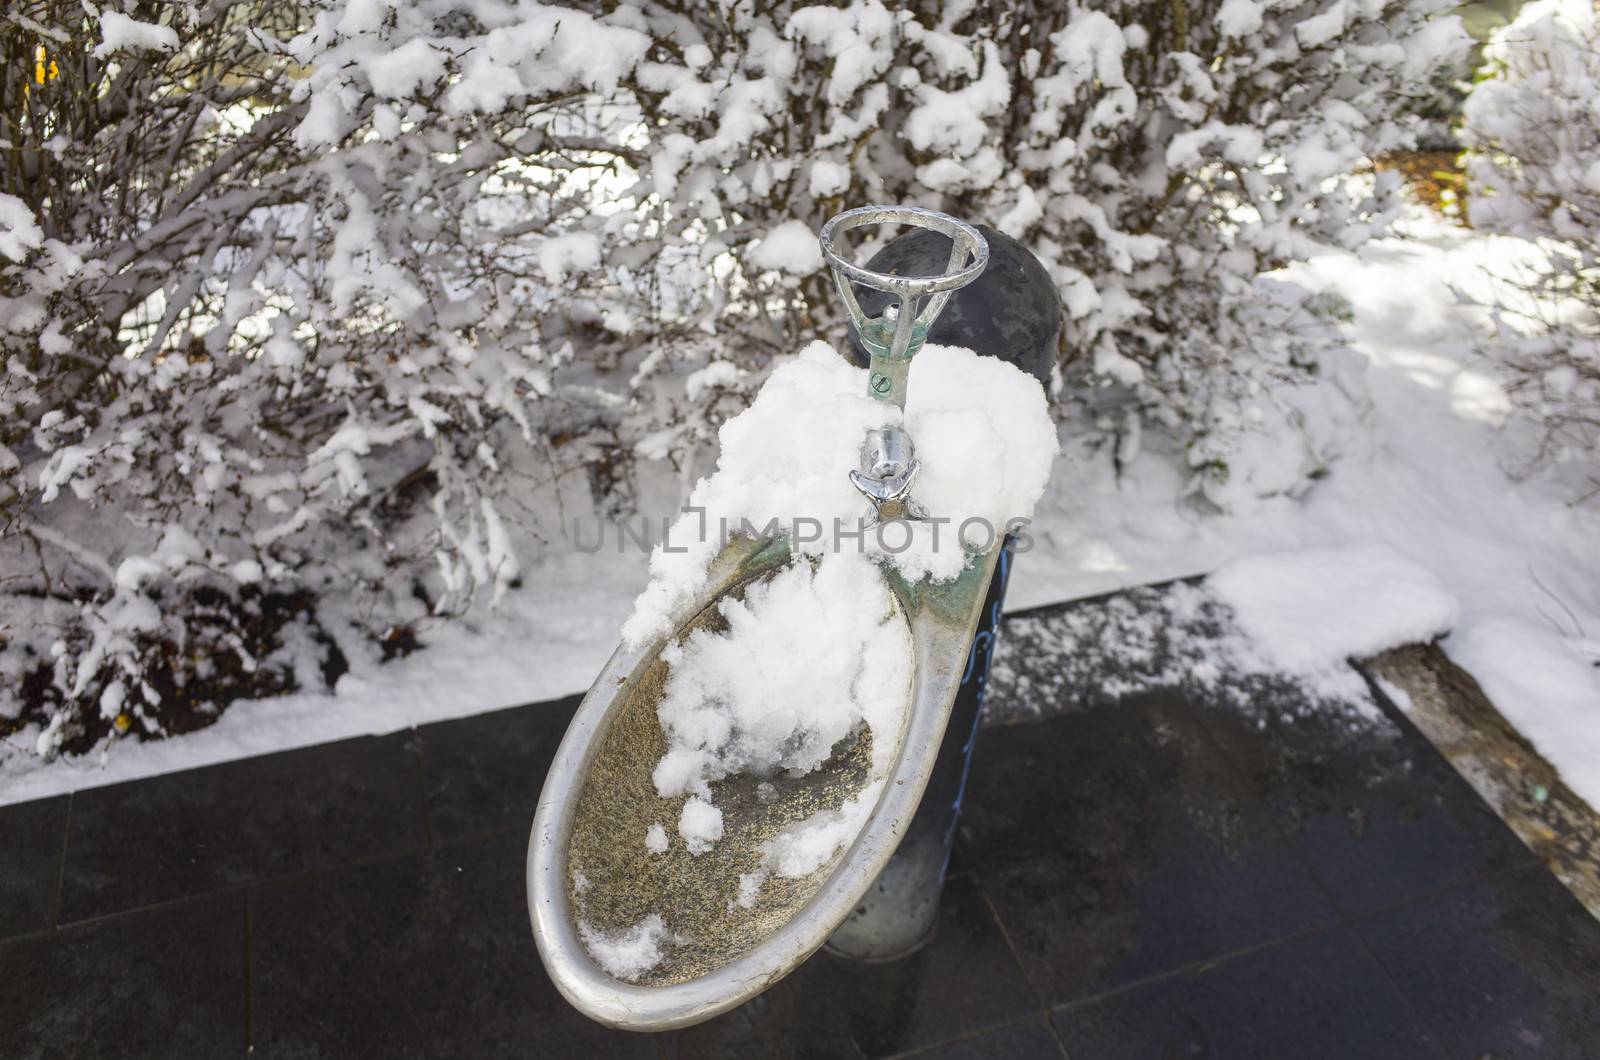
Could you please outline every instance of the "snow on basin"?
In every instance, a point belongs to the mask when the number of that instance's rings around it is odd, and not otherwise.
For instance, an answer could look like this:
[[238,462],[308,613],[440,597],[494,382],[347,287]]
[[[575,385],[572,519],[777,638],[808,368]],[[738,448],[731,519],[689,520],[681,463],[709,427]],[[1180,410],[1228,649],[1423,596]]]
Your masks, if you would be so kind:
[[[833,553],[816,563],[795,562],[739,597],[725,596],[718,606],[727,631],[701,629],[662,650],[670,673],[657,711],[669,748],[652,772],[657,793],[665,799],[688,793],[707,798],[710,782],[750,770],[764,775],[778,769],[803,773],[816,769],[857,725],[888,734],[899,729],[911,673],[911,648],[889,589],[872,560],[849,553]],[[873,771],[880,774],[890,765],[891,741],[874,742]]]
[[619,688],[579,789],[567,846],[568,892],[580,938],[596,963],[614,977],[645,985],[669,985],[694,979],[741,957],[789,921],[822,886],[877,806],[905,735],[911,699],[912,643],[907,616],[875,559],[842,552],[778,559],[776,566],[730,587],[696,615]]

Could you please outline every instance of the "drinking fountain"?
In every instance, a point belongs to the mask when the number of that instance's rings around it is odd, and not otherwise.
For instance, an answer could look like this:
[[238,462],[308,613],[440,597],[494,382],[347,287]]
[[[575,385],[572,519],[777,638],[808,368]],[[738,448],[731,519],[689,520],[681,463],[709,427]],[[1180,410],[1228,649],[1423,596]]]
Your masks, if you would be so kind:
[[[533,934],[550,978],[572,1005],[603,1024],[643,1032],[691,1025],[733,1008],[771,986],[834,937],[834,951],[866,958],[892,956],[931,924],[978,709],[966,701],[992,640],[1009,553],[1002,543],[968,553],[961,574],[946,582],[906,578],[889,562],[872,566],[893,600],[887,624],[909,653],[910,675],[897,732],[858,727],[811,773],[733,774],[710,785],[722,816],[720,840],[704,850],[646,842],[659,821],[677,819],[685,798],[662,798],[651,775],[669,745],[656,711],[668,683],[671,649],[697,633],[728,628],[721,606],[806,559],[782,533],[733,536],[712,561],[700,589],[673,611],[665,633],[637,645],[621,644],[583,700],[553,760],[538,803],[527,853],[527,890]],[[819,240],[867,363],[868,392],[879,401],[904,407],[911,364],[954,292],[973,283],[990,263],[990,244],[976,228],[941,213],[910,207],[871,206],[839,214],[824,225]],[[840,468],[864,498],[874,520],[916,520],[927,515],[915,497],[919,465],[914,440],[904,427],[889,422],[862,438],[859,468]],[[770,842],[805,821],[870,804],[858,833],[816,869],[793,878],[764,873]],[[908,225],[939,253],[939,273],[906,275],[846,261],[840,237],[865,225]],[[924,836],[910,871],[890,871],[897,848],[915,822]],[[936,812],[917,812],[932,776],[939,787]],[[591,954],[598,938],[623,955],[602,966]],[[946,747],[946,726],[957,705],[964,715]],[[630,966],[625,955],[647,948],[654,958]],[[758,872],[766,882],[754,891],[745,885]],[[943,845],[935,857],[928,835]],[[876,777],[871,763],[888,761]]]

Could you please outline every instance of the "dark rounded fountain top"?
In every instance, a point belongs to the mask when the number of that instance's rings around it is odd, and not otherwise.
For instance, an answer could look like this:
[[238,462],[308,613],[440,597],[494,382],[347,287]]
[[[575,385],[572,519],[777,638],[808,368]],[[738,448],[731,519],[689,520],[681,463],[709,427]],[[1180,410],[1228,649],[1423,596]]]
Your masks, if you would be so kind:
[[[981,224],[977,226],[990,248],[990,263],[974,281],[956,291],[927,337],[929,343],[966,347],[983,355],[996,356],[1034,377],[1048,389],[1061,329],[1060,295],[1043,264],[1020,242]],[[904,276],[938,275],[947,269],[951,248],[950,236],[920,228],[897,237],[872,257],[865,267],[872,271]],[[879,316],[892,297],[889,293],[857,286],[860,305],[869,316]],[[855,363],[867,366],[869,357],[852,330],[850,338]]]

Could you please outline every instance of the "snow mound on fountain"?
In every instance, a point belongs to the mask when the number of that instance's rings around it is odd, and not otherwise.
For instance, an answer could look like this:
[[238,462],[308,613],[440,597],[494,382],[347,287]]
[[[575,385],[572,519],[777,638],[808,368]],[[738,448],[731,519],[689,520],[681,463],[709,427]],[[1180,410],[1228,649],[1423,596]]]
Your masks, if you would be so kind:
[[[1009,364],[956,347],[925,346],[911,362],[906,411],[867,396],[867,370],[855,367],[825,342],[813,342],[774,370],[750,407],[721,426],[718,468],[695,486],[683,513],[650,558],[651,580],[622,629],[623,642],[633,648],[670,629],[671,617],[701,588],[709,564],[730,535],[786,531],[797,550],[814,556],[846,551],[886,559],[909,578],[953,579],[966,566],[968,548],[982,550],[1032,515],[1060,446],[1044,393],[1035,380]],[[930,512],[931,520],[865,528],[870,507],[850,483],[848,473],[859,467],[859,450],[867,429],[905,425],[923,465],[911,495]]]

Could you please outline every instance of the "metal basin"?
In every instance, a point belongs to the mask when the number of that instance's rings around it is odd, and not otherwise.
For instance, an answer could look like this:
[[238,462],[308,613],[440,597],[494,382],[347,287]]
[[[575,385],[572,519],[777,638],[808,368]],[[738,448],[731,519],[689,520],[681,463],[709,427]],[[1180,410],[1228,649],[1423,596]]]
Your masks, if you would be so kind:
[[[661,1030],[697,1023],[750,999],[797,966],[849,915],[893,853],[921,797],[945,728],[997,553],[974,557],[961,577],[945,585],[911,584],[883,569],[910,642],[912,673],[903,725],[898,733],[864,732],[841,741],[823,767],[803,776],[734,776],[713,785],[713,802],[723,812],[724,836],[707,852],[693,856],[678,842],[662,854],[648,851],[644,838],[652,824],[675,825],[685,797],[660,798],[650,774],[668,746],[655,712],[668,670],[659,653],[671,641],[722,622],[715,604],[794,562],[785,538],[732,541],[713,564],[705,591],[681,612],[675,632],[637,650],[619,649],[585,698],[556,755],[538,805],[528,852],[528,897],[534,934],[551,979],[576,1007],[601,1023],[633,1030]],[[762,843],[820,811],[837,809],[874,783],[870,764],[873,739],[892,739],[897,746],[876,804],[856,838],[814,872],[796,879],[770,875],[751,901],[741,904],[740,877],[762,868]],[[655,913],[671,934],[658,962],[628,982],[609,974],[589,956],[583,932],[616,937]]]

